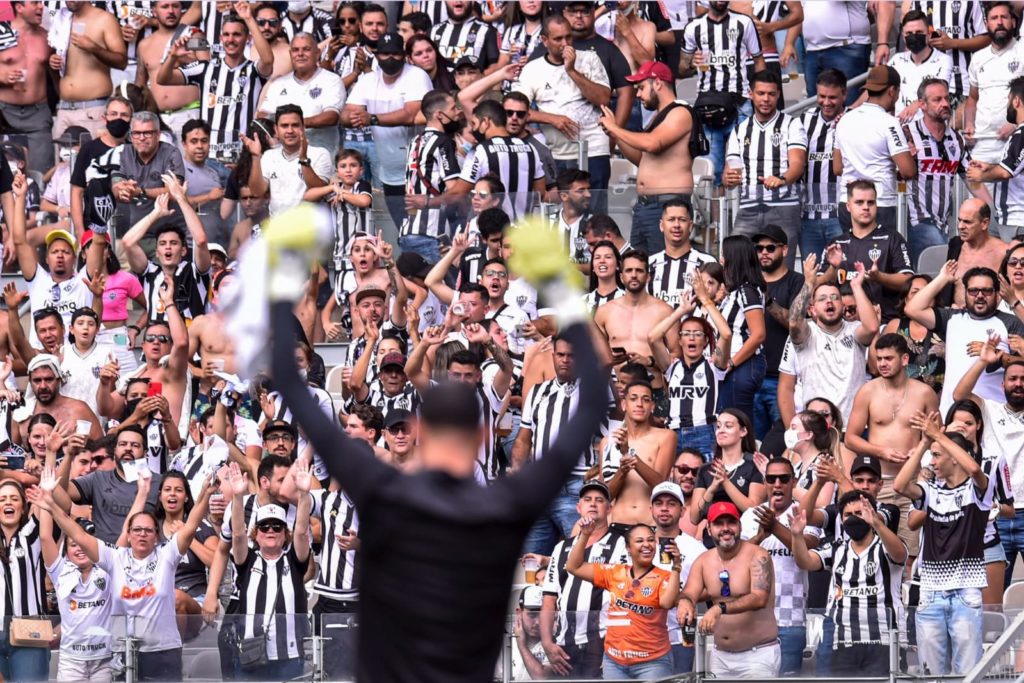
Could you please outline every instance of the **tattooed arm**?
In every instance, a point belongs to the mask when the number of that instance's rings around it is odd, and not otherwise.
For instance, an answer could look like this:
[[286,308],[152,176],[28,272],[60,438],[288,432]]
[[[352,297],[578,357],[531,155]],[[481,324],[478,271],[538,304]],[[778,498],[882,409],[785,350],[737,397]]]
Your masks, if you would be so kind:
[[754,611],[772,607],[773,603],[774,573],[772,562],[766,551],[755,547],[750,572],[750,593],[727,601],[727,614],[733,614]]
[[794,345],[802,345],[806,342],[809,332],[807,317],[807,310],[816,280],[817,257],[811,253],[803,264],[805,283],[790,306],[788,324],[790,335]]

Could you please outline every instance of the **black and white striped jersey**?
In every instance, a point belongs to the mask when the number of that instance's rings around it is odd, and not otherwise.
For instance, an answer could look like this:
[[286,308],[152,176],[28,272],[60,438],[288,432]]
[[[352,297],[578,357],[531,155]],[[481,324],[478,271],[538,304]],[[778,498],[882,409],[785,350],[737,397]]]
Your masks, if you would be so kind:
[[[994,503],[1000,505],[1005,504],[1013,506],[1015,501],[1013,491],[1008,462],[1004,454],[995,452],[991,455],[986,451],[982,451],[982,468],[986,475],[995,479]],[[1001,541],[995,526],[995,521],[990,517],[986,526],[985,535],[985,549],[998,545]]]
[[747,207],[759,204],[786,205],[800,204],[801,196],[799,183],[786,185],[770,190],[763,185],[761,179],[771,176],[782,178],[789,168],[789,150],[794,149],[807,150],[807,135],[801,120],[776,110],[772,118],[762,124],[754,115],[733,130],[727,143],[726,158],[742,159],[744,167],[744,179],[740,187],[740,207]]
[[422,401],[420,396],[411,383],[407,382],[402,391],[394,396],[387,395],[379,377],[368,384],[368,394],[364,403],[378,408],[385,419],[390,411],[399,409],[417,412]]
[[0,568],[0,580],[4,585],[2,589],[3,617],[40,615],[45,613],[43,601],[46,589],[44,580],[45,569],[41,554],[38,523],[34,516],[29,516],[8,541],[5,534],[0,534],[0,538],[6,559]]
[[1021,174],[1024,169],[1024,122],[1017,127],[1006,141],[999,164],[1012,176],[1008,179],[995,183],[993,195],[996,221],[1005,225],[1024,226],[1024,178]]
[[584,303],[593,314],[599,307],[604,304],[619,298],[625,294],[625,290],[618,287],[608,294],[601,294],[596,290],[589,292],[583,296]]
[[[375,235],[372,205],[366,208],[360,208],[343,200],[331,206],[335,222],[335,237],[334,260],[343,259],[348,255],[353,235],[357,232],[362,232],[368,235]],[[372,196],[372,189],[370,183],[360,178],[352,188],[342,188],[347,192],[358,195]]]
[[[443,131],[427,128],[413,140],[410,146],[406,172],[406,195],[425,195],[428,199],[440,196],[446,191],[449,182],[458,178],[460,170],[454,140]],[[401,236],[414,235],[436,237],[448,233],[447,207],[441,206],[434,208],[424,208],[408,213],[401,227]]]
[[825,543],[810,552],[820,555],[824,568],[832,573],[828,610],[835,623],[834,649],[840,645],[888,643],[890,630],[902,615],[901,585],[904,564],[893,561],[877,534],[872,543],[859,554],[848,539]]
[[462,57],[470,57],[482,71],[498,61],[498,35],[495,28],[475,17],[471,17],[461,23],[457,23],[450,19],[434,25],[431,30],[430,35],[437,45],[440,55],[453,66]]
[[923,119],[916,119],[904,128],[908,142],[916,149],[917,175],[910,183],[908,198],[909,222],[913,225],[923,222],[931,222],[945,232],[950,217],[954,191],[957,176],[964,178],[970,161],[970,154],[960,134],[950,126],[946,126],[945,135],[941,140],[936,140],[926,128]]
[[505,53],[509,53],[514,60],[517,55],[523,54],[529,57],[541,44],[541,25],[537,26],[533,33],[529,33],[525,22],[506,27],[501,36],[500,50]]
[[410,3],[413,11],[423,12],[429,16],[433,26],[436,26],[446,21],[448,17],[447,5],[445,0],[414,0]]
[[698,70],[698,92],[726,92],[747,98],[749,86],[746,65],[747,58],[762,55],[761,44],[752,19],[748,16],[731,10],[720,22],[713,21],[708,14],[692,20],[683,31],[682,54],[691,55],[699,51],[704,54],[704,63],[709,66],[708,71]]
[[[768,23],[779,21],[788,13],[785,0],[753,0],[751,9],[754,17],[761,22]],[[779,55],[776,45],[773,43],[768,45],[763,45],[765,63],[779,63]],[[753,58],[748,56],[745,64],[749,67],[753,65]]]
[[[555,378],[533,386],[524,400],[522,415],[521,429],[529,429],[532,433],[530,459],[535,460],[542,458],[558,436],[559,430],[576,412],[579,400],[579,380],[563,383]],[[592,447],[581,453],[571,475],[581,477],[598,461]],[[593,434],[595,441],[607,431],[607,420],[601,425],[600,434]],[[609,400],[609,412],[614,406],[613,401]]]
[[[745,316],[746,312],[759,309],[764,310],[764,291],[753,285],[745,284],[728,293],[720,306],[720,310],[733,332],[732,346],[730,350],[730,356],[736,355],[743,344],[750,335],[750,330]],[[759,346],[756,352],[758,354],[762,353],[763,347]]]
[[[186,321],[204,314],[210,281],[208,273],[200,273],[193,261],[183,260],[177,267],[174,277],[174,300],[181,315]],[[165,281],[164,270],[157,264],[150,260],[145,271],[139,276],[148,308],[150,322],[166,322],[167,318],[165,309],[159,293]]]
[[[543,594],[557,596],[558,630],[555,641],[561,646],[568,644],[584,645],[592,638],[603,638],[606,628],[609,593],[596,587],[592,583],[572,575],[565,569],[566,561],[576,538],[559,541],[551,555],[543,586]],[[631,564],[626,537],[613,529],[586,549],[585,562],[604,564]]]
[[[933,30],[942,31],[955,40],[965,40],[987,33],[984,17],[983,3],[979,0],[915,0],[911,3],[912,9],[917,9],[928,15]],[[950,93],[951,99],[956,98],[962,100],[967,97],[969,90],[968,68],[971,60],[971,52],[954,49],[949,52],[953,62]]]
[[223,53],[223,47],[220,41],[223,20],[227,13],[219,12],[216,6],[217,2],[203,2],[201,5],[201,17],[199,27],[203,32],[210,44],[211,57],[216,57]]
[[[340,49],[335,58],[335,72],[339,77],[343,78],[351,74],[355,67],[356,52],[361,49],[369,50],[363,46],[358,44],[351,46],[344,46]],[[369,126],[359,127],[345,126],[343,132],[343,140],[351,142],[363,142],[372,141],[372,131]],[[371,52],[368,62],[373,68],[377,68]]]
[[502,207],[514,222],[531,211],[534,204],[534,199],[532,189],[534,181],[544,177],[544,171],[538,155],[532,145],[518,138],[510,136],[497,136],[488,139],[476,146],[466,159],[460,177],[471,184],[475,184],[481,177],[489,173],[496,173],[506,188],[506,194]]
[[358,535],[359,521],[354,504],[343,491],[330,491],[321,489],[311,492],[313,499],[312,516],[320,520],[323,545],[320,555],[319,568],[313,588],[314,592],[334,600],[350,601],[358,599],[358,588],[359,576],[357,560],[357,549],[343,550],[337,542],[337,537],[346,535],[353,529]]
[[250,548],[245,561],[241,564],[233,563],[236,569],[237,599],[229,604],[226,613],[236,619],[242,638],[266,637],[267,660],[274,661],[298,658],[304,655],[304,640],[308,631],[307,596],[303,579],[309,560],[302,562],[296,556],[294,548],[290,547],[275,560],[268,560],[257,550]]
[[245,60],[232,69],[221,57],[214,57],[208,62],[197,61],[179,68],[187,84],[198,86],[201,109],[200,117],[208,123],[212,130],[210,140],[210,155],[220,159],[232,160],[241,147],[239,135],[247,131],[250,123],[255,118],[260,94],[267,79],[258,72],[255,61]]
[[553,219],[554,226],[558,229],[568,252],[573,262],[577,264],[589,263],[591,259],[591,252],[585,236],[586,227],[590,219],[590,213],[588,212],[580,216],[571,223],[567,222],[564,215],[564,210],[559,210]]
[[690,367],[680,358],[675,359],[665,371],[665,376],[669,403],[668,428],[675,430],[702,426],[715,423],[717,414],[718,386],[725,377],[726,371],[719,368],[703,357]]
[[692,278],[697,268],[706,263],[716,262],[715,257],[692,247],[689,251],[678,257],[669,256],[664,250],[653,254],[649,260],[649,269],[648,292],[652,295],[664,301],[675,308],[680,302],[683,291],[692,287]]
[[281,29],[290,44],[296,33],[308,33],[315,37],[318,44],[328,39],[332,36],[330,25],[332,18],[331,14],[318,8],[314,7],[310,13],[299,22],[293,21],[289,12],[282,12],[281,17]]
[[806,219],[817,220],[837,217],[838,178],[832,169],[832,162],[836,119],[829,121],[825,119],[818,107],[802,113],[801,120],[805,129],[807,144],[807,159],[803,183],[804,196],[801,216]]
[[[256,514],[261,506],[256,494],[248,494],[243,497],[243,517],[246,523],[247,530],[251,530],[255,524]],[[225,510],[220,539],[231,544],[231,518],[233,501],[229,501]],[[298,510],[296,505],[290,503],[285,506],[273,500],[270,504],[279,505],[286,508],[286,521],[289,529],[294,529]]]
[[[475,390],[480,411],[480,426],[484,436],[478,455],[478,460],[489,483],[504,475],[508,464],[504,460],[504,453],[497,447],[495,438],[497,418],[500,413],[505,397],[497,395],[491,382],[483,382],[476,385]],[[438,383],[431,381],[432,386]]]

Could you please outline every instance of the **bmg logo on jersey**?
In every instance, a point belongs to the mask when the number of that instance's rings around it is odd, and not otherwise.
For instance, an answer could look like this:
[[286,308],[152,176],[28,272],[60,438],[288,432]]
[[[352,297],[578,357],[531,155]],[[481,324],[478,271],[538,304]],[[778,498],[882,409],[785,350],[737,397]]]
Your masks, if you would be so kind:
[[710,52],[707,61],[710,66],[716,66],[728,68],[736,68],[738,63],[735,53],[727,52]]

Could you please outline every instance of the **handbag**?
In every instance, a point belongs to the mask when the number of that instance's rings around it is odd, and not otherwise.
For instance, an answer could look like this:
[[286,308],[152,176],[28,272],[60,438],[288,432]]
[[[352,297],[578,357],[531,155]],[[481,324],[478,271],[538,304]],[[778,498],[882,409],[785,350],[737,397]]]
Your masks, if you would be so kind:
[[704,126],[715,128],[724,128],[736,120],[740,104],[738,96],[732,93],[713,91],[707,91],[699,94],[693,107],[694,112]]
[[45,617],[11,617],[10,624],[9,641],[11,646],[20,647],[48,648],[55,635],[51,621]]
[[267,636],[265,631],[261,627],[255,636],[249,638],[239,637],[237,642],[238,646],[239,665],[244,670],[255,668],[267,664],[269,660],[267,653]]

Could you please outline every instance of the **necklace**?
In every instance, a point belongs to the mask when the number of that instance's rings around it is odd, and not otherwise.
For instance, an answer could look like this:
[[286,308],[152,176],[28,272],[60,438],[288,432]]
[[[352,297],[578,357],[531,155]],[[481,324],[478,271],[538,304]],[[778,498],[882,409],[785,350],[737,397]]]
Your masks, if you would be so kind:
[[638,577],[636,577],[633,571],[633,567],[629,567],[629,573],[632,578],[631,587],[623,596],[627,599],[631,599],[635,596],[634,589],[640,587],[642,579],[654,569],[654,564]]
[[[905,386],[902,398],[898,404],[893,404],[891,421],[895,421],[898,413],[903,407],[907,398],[909,390],[909,382],[907,382]],[[887,396],[891,399],[893,397],[887,388],[886,391]]]

